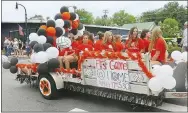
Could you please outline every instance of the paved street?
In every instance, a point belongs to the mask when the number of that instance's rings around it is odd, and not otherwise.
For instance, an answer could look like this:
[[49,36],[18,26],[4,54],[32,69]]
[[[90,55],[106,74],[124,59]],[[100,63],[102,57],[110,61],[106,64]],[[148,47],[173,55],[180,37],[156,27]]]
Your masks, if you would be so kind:
[[150,108],[137,107],[137,108],[133,110],[131,105],[129,103],[112,100],[104,99],[92,96],[88,96],[70,92],[63,92],[62,90],[60,98],[56,100],[47,100],[43,98],[40,94],[38,89],[34,88],[30,88],[30,86],[24,83],[25,84],[20,84],[19,82],[15,80],[15,75],[11,74],[10,74],[9,70],[2,69],[2,111],[52,111],[50,112],[57,111],[62,111],[66,112],[73,111],[78,111],[101,112],[125,112],[138,111],[142,112],[147,111],[158,111],[156,112],[165,111],[183,111],[187,110],[187,100],[183,99],[173,99],[168,100],[164,103],[162,107],[156,108]]

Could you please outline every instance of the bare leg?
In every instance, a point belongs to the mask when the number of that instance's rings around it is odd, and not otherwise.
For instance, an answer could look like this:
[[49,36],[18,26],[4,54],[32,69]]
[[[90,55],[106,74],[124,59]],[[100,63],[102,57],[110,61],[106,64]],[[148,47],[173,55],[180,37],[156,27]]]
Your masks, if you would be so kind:
[[70,69],[70,63],[76,61],[77,60],[74,56],[70,55],[66,56],[65,55],[64,60],[66,69]]
[[64,67],[63,66],[63,57],[61,56],[59,56],[58,59],[60,63],[60,68]]

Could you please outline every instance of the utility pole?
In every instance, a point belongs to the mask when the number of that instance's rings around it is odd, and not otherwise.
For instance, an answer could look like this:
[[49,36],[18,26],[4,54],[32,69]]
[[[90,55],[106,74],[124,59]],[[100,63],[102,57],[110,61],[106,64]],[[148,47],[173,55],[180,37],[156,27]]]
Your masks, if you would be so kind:
[[105,24],[106,26],[106,22],[108,10],[103,10],[103,14],[104,13],[103,17],[105,20]]

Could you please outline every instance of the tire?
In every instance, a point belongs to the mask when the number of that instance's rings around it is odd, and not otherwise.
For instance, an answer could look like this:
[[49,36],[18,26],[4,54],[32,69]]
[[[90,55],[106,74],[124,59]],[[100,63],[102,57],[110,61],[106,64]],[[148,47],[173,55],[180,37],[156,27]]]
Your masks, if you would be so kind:
[[39,87],[39,90],[41,94],[45,99],[50,100],[54,99],[58,97],[58,90],[57,90],[55,82],[51,76],[52,75],[39,75],[39,85],[38,83]]

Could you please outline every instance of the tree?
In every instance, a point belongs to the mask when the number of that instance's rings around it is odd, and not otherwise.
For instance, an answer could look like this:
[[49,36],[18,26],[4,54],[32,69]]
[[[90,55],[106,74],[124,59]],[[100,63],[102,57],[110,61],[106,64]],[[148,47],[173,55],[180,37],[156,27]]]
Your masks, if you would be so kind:
[[121,11],[114,13],[112,19],[114,24],[117,24],[119,26],[123,26],[125,24],[131,23],[135,23],[136,22],[136,18],[134,16],[127,13],[123,10],[119,10]]
[[84,9],[79,9],[77,10],[76,11],[76,12],[79,16],[81,23],[86,24],[92,24],[94,20],[94,18],[92,14],[92,13],[89,12]]
[[165,3],[164,7],[154,10],[150,11],[145,11],[147,12],[142,13],[141,20],[143,22],[149,22],[153,21],[157,24],[158,22],[163,21],[167,18],[170,18],[177,19],[177,20],[179,23],[179,27],[181,27],[182,28],[185,21],[186,21],[188,13],[187,11],[187,7],[183,7],[182,5],[180,6],[178,2],[170,2],[166,4]]
[[107,19],[98,17],[94,20],[94,24],[97,25],[109,26],[113,25],[113,22],[111,18],[105,18]]
[[163,30],[163,36],[167,38],[177,38],[178,34],[180,30],[179,29],[179,25],[178,27],[179,24],[177,20],[170,18],[168,18],[164,20],[162,24],[162,22],[159,22],[159,23],[161,27],[162,32]]

